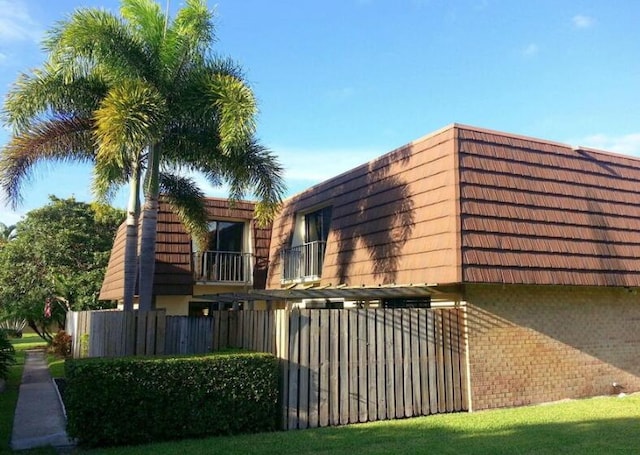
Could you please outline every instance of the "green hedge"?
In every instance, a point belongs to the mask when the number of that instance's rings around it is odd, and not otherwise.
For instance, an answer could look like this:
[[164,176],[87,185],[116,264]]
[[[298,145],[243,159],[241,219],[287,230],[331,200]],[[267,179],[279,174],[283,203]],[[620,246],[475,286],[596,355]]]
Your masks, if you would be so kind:
[[78,439],[79,443],[88,446],[138,444],[169,439],[276,430],[278,418],[278,367],[276,358],[270,354],[254,353],[232,353],[191,357],[92,359],[67,360],[65,364],[66,381],[65,402],[68,417],[67,430],[69,435]]

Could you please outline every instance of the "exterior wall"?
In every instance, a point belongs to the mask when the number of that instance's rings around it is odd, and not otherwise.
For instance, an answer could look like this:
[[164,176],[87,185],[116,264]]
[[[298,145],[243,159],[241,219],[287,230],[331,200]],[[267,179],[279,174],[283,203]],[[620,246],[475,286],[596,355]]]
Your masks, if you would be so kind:
[[209,294],[230,293],[239,292],[239,293],[247,291],[247,287],[243,285],[203,285],[197,284],[194,286],[193,295],[195,297]]
[[282,268],[280,253],[291,246],[297,215],[329,205],[332,206],[332,217],[321,280],[322,285],[363,285],[423,283],[452,283],[460,281],[459,256],[459,224],[457,214],[457,177],[454,147],[455,128],[449,127],[387,154],[377,159],[318,185],[286,201],[280,214],[273,225],[267,288],[280,288]]
[[184,296],[165,295],[161,296],[156,296],[156,310],[165,309],[168,316],[187,316],[189,312],[189,302],[193,298],[190,296]]
[[618,393],[611,385],[615,382],[622,385],[626,393],[640,391],[640,313],[639,296],[624,288],[534,286],[466,285],[465,296],[468,303],[468,321],[470,370],[473,410],[524,405],[560,400]]

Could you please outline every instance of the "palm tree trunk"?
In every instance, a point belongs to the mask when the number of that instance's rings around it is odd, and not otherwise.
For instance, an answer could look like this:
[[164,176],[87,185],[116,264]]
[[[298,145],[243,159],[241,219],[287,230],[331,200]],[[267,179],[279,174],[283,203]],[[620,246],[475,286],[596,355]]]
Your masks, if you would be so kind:
[[149,147],[148,168],[145,183],[145,199],[142,212],[141,229],[140,262],[139,293],[139,309],[143,311],[149,311],[154,309],[155,305],[153,293],[155,268],[155,254],[157,227],[157,220],[159,189],[159,160],[161,151],[159,145],[155,144]]
[[140,168],[138,158],[134,162],[134,167],[130,184],[131,185],[127,210],[125,247],[124,256],[124,280],[123,311],[133,311],[133,304],[138,266],[137,268],[138,250],[138,220],[140,212],[140,199],[139,195],[140,185]]

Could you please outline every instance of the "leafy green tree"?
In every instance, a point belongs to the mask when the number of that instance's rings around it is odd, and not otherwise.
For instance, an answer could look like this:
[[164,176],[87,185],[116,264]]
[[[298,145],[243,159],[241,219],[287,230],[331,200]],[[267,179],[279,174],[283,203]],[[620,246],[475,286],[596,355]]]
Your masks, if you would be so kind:
[[140,308],[152,308],[157,210],[160,191],[166,194],[188,230],[202,241],[206,233],[206,217],[200,191],[193,181],[179,176],[181,171],[199,171],[213,184],[228,182],[232,201],[252,192],[259,200],[257,212],[260,221],[266,221],[275,214],[284,190],[281,168],[273,154],[259,144],[255,137],[256,100],[239,67],[232,60],[218,58],[211,53],[214,34],[212,14],[203,0],[189,0],[172,20],[164,14],[159,4],[151,0],[121,0],[120,17],[98,9],[81,9],[51,30],[44,44],[49,57],[43,67],[20,77],[9,93],[4,112],[7,122],[13,129],[13,135],[0,160],[0,185],[14,203],[20,200],[20,185],[35,163],[45,160],[77,160],[94,162],[94,188],[98,196],[107,197],[118,186],[129,182],[131,190],[127,216],[127,240],[125,248],[125,309],[132,302],[137,241],[140,185],[142,181],[145,202],[143,207],[139,264]]
[[[8,319],[26,319],[29,326],[43,338],[49,341],[53,333],[64,325],[67,310],[101,309],[106,305],[97,300],[115,233],[124,215],[121,210],[79,202],[72,199],[59,199],[52,196],[48,205],[30,212],[17,225],[17,237],[0,250],[0,317]],[[47,306],[51,315],[45,315]]]

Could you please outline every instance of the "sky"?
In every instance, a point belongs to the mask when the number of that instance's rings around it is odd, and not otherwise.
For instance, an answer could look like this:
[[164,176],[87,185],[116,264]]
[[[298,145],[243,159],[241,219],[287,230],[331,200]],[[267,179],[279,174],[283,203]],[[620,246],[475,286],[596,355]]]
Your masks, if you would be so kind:
[[[258,135],[261,142],[273,151],[284,166],[289,196],[454,122],[640,157],[640,0],[327,0],[210,0],[208,4],[216,13],[217,40],[212,48],[218,56],[230,57],[240,63],[259,102]],[[119,0],[0,0],[0,93],[2,100],[19,74],[42,65],[46,58],[39,45],[47,30],[78,8],[99,7],[118,13]],[[29,211],[47,204],[49,194],[90,202],[91,169],[88,165],[39,165],[24,185],[23,203],[14,210],[0,201],[0,223],[13,224]],[[173,13],[183,4],[178,0],[158,0]],[[225,189],[202,185],[207,195],[226,196]],[[111,203],[124,209],[127,190],[123,189]],[[0,128],[0,148],[7,142],[12,131]]]

